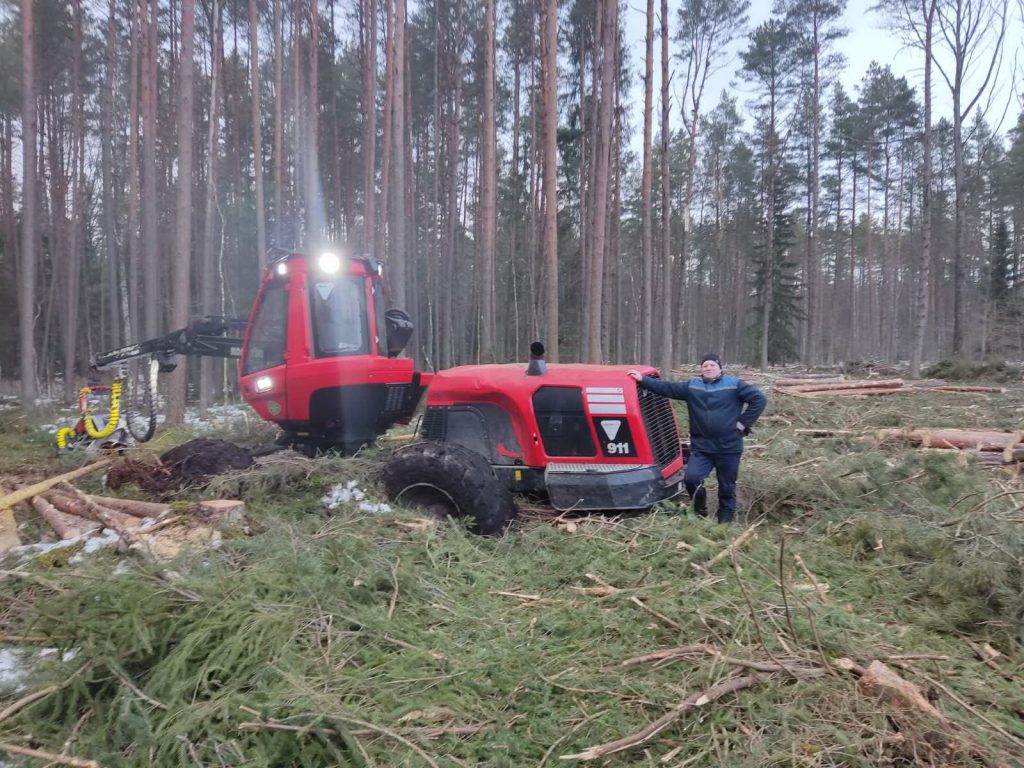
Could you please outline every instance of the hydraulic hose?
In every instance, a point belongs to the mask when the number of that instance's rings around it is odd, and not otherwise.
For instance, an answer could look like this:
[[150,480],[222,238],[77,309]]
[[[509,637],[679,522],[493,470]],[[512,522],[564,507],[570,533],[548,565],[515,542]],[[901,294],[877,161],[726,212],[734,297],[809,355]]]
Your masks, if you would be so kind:
[[[109,419],[105,427],[101,430],[97,430],[88,412],[87,403],[87,396],[94,390],[90,387],[83,387],[80,391],[80,407],[82,412],[84,425],[87,433],[91,438],[96,439],[107,437],[116,429],[120,418],[120,408],[121,382],[116,380],[111,386]],[[60,433],[58,433],[58,446],[60,443]]]

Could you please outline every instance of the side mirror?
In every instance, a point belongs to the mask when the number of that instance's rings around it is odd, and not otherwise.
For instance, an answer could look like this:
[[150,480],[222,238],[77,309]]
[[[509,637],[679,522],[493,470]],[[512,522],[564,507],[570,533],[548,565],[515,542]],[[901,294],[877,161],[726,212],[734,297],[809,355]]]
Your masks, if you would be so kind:
[[414,325],[408,313],[401,309],[393,308],[385,311],[386,340],[387,350],[389,358],[397,357],[405,348],[409,341],[414,329]]

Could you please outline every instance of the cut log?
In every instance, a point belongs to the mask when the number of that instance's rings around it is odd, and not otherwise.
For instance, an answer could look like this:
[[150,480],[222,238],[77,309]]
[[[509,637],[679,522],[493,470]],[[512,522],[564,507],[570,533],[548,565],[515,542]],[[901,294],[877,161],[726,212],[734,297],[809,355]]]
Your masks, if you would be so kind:
[[41,495],[61,512],[105,524],[107,520],[101,519],[96,510],[102,510],[103,517],[114,521],[118,526],[131,528],[136,527],[140,524],[140,519],[116,510],[109,509],[90,501],[86,498],[76,497],[67,493],[61,493],[55,490],[51,490]]
[[881,442],[900,442],[927,447],[980,448],[984,450],[1002,451],[1007,448],[1015,449],[1019,447],[1024,448],[1024,433],[989,430],[933,429],[906,430],[898,429],[881,429],[876,432],[876,441]]
[[814,429],[796,429],[793,433],[800,435],[816,438],[820,438],[838,436],[847,436],[861,434],[856,431],[852,430]]
[[[139,543],[139,538],[130,528],[137,527],[140,521],[134,517],[106,509],[88,500],[84,494],[73,486],[65,484],[60,488],[66,491],[75,498],[83,502],[88,511],[90,519],[96,520],[115,532],[129,545],[135,545]],[[122,521],[126,519],[131,520],[131,526],[125,525]]]
[[821,381],[835,378],[842,379],[844,375],[833,373],[826,373],[801,373],[793,374],[787,378],[800,381]]
[[[890,379],[888,380],[877,380],[841,381],[837,383],[813,383],[786,387],[790,390],[802,393],[851,390],[898,389],[904,387],[903,379]],[[777,382],[775,386],[780,386]]]
[[13,511],[9,508],[0,509],[0,555],[20,545],[21,541],[17,533],[17,526]]
[[105,459],[77,469],[25,487],[0,498],[0,510],[12,507],[18,503],[27,500],[36,495],[50,489],[63,482],[68,482],[107,466],[111,463],[111,459]]
[[[21,543],[20,538],[17,533],[17,524],[13,512],[13,508],[0,510],[0,555],[7,551],[20,545]],[[12,491],[12,484],[5,479],[0,484],[0,493],[7,494]]]
[[772,382],[775,386],[782,387],[789,387],[819,385],[834,384],[846,382],[845,376],[827,376],[815,379],[805,378],[782,378],[776,379]]
[[943,385],[937,386],[925,387],[932,391],[956,392],[963,393],[982,393],[1005,394],[1007,390],[1001,387],[977,386],[964,386]]
[[912,391],[908,388],[898,387],[900,388],[863,388],[828,390],[818,390],[807,392],[792,392],[788,390],[781,391],[801,397],[812,398],[829,397],[833,396],[838,397],[854,397],[861,398],[871,396],[884,396],[901,394]]
[[36,512],[45,520],[61,539],[72,539],[102,529],[102,524],[74,515],[63,512],[54,506],[40,494],[32,498],[31,503]]
[[124,499],[92,495],[87,495],[87,498],[100,506],[142,518],[148,517],[157,518],[170,511],[170,505],[131,499]]

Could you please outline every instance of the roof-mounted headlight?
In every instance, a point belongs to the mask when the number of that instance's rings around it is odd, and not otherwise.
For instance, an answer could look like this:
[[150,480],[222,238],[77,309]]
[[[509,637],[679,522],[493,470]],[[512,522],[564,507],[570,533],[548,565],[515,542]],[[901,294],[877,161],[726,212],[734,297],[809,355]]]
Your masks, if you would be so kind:
[[341,269],[341,260],[339,256],[332,252],[322,252],[318,258],[317,265],[320,271],[326,274],[335,274]]
[[275,271],[278,276],[283,276],[287,275],[288,271],[288,264],[282,261],[277,264],[275,268]]

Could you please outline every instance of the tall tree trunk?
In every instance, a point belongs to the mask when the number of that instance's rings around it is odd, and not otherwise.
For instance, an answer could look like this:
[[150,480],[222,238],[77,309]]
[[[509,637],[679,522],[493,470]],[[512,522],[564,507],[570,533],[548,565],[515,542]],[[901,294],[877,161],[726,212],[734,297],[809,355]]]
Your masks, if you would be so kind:
[[144,48],[142,66],[143,154],[142,228],[143,232],[142,263],[143,281],[143,327],[145,338],[153,338],[159,333],[161,310],[163,299],[160,289],[161,264],[159,254],[156,148],[157,114],[157,78],[158,40],[156,0],[144,0]]
[[65,293],[61,318],[63,346],[64,402],[71,402],[75,389],[75,359],[78,352],[78,339],[81,277],[84,234],[84,151],[85,147],[81,64],[83,43],[82,16],[81,0],[74,0],[72,7],[73,29],[71,76],[72,82],[72,133],[69,157],[69,171],[71,187],[71,214],[69,222],[68,248],[64,279]]
[[[266,241],[262,138],[261,123],[261,91],[259,61],[259,18],[256,0],[249,0],[248,6],[249,14],[249,51],[250,63],[252,136],[253,146],[256,226],[257,234],[257,267],[261,274],[266,264]],[[185,32],[183,20],[183,42]]]
[[481,301],[481,325],[479,355],[481,362],[493,362],[495,353],[494,276],[495,272],[496,200],[497,171],[496,166],[495,69],[495,29],[496,23],[495,0],[485,0],[484,39],[484,69],[481,150],[481,198],[480,202],[481,228],[481,273],[479,286]]
[[641,344],[640,361],[649,364],[652,359],[653,309],[653,253],[652,230],[652,191],[653,161],[652,152],[653,98],[654,0],[647,0],[646,21],[644,95],[643,161],[641,186],[642,270],[641,303]]
[[[206,159],[207,165],[203,229],[200,299],[203,315],[216,314],[217,278],[216,264],[218,243],[216,237],[219,212],[217,184],[219,116],[219,99],[221,68],[222,9],[219,0],[213,0],[212,14],[210,19],[211,39],[210,91],[208,125],[206,141]],[[213,358],[203,357],[200,363],[200,408],[205,411],[213,400],[215,371]],[[275,157],[275,170],[282,159],[278,153]],[[280,109],[280,93],[278,93],[275,108]],[[276,229],[280,233],[280,219],[276,223]],[[275,194],[280,194],[280,187],[276,185]]]
[[767,219],[764,292],[761,323],[760,354],[760,366],[762,371],[766,371],[769,363],[769,345],[770,325],[774,296],[775,247],[774,242],[775,231],[777,162],[776,157],[776,132],[775,99],[773,93],[768,128],[768,182],[766,219]]
[[806,293],[806,315],[805,324],[806,354],[803,362],[807,365],[814,365],[819,359],[821,333],[819,315],[819,262],[817,237],[820,194],[820,144],[821,122],[821,52],[820,25],[815,5],[812,34],[813,73],[812,80],[812,132],[810,209],[807,236],[807,255],[805,267]]
[[[376,103],[377,79],[377,0],[362,0],[363,18],[364,49],[362,62],[363,124],[362,136],[364,167],[364,185],[363,248],[368,251],[373,247],[376,227],[376,212],[375,208],[376,196],[375,171],[376,159]],[[378,258],[382,255],[375,253]]]
[[273,14],[274,98],[273,173],[274,195],[274,245],[282,248],[283,206],[283,103],[284,99],[283,86],[283,27],[282,0],[273,0]]
[[597,364],[603,362],[602,337],[602,315],[607,228],[608,194],[614,84],[614,53],[617,42],[616,26],[617,0],[605,0],[603,11],[602,38],[597,45],[601,57],[600,76],[600,102],[597,129],[597,143],[594,161],[594,209],[592,237],[592,255],[590,269],[589,313],[590,317],[586,356],[586,362]]
[[667,0],[661,0],[661,144],[660,148],[661,172],[661,230],[662,284],[663,304],[661,318],[661,348],[659,358],[659,365],[664,375],[668,377],[673,365],[672,301],[671,219],[670,191],[669,122],[670,107],[669,96],[669,63],[668,42],[669,32]]
[[405,67],[406,45],[405,41],[406,19],[406,0],[396,0],[394,38],[394,93],[392,103],[394,114],[392,126],[393,146],[393,166],[394,172],[392,189],[394,194],[391,266],[391,285],[396,306],[405,307],[407,303],[406,286],[406,225],[405,189],[406,183],[405,122]]
[[139,0],[136,0],[130,13],[131,43],[129,61],[129,134],[127,153],[129,192],[128,190],[127,223],[129,252],[125,296],[128,302],[127,323],[127,339],[139,341],[144,338],[140,315],[140,294],[141,248],[139,218],[139,192],[140,182],[139,173],[140,71],[144,51]]
[[105,275],[106,294],[108,298],[107,307],[108,336],[102,343],[116,349],[124,340],[120,333],[118,290],[118,257],[114,187],[113,132],[113,118],[116,59],[116,0],[109,1],[106,37],[105,81],[101,102],[101,130],[103,193],[103,228],[106,254]]
[[931,140],[931,100],[932,51],[934,20],[937,0],[927,0],[924,29],[924,123],[923,138],[922,213],[921,217],[922,237],[921,250],[918,263],[913,336],[910,365],[911,378],[920,378],[928,310],[928,300],[930,287],[932,211],[931,206],[931,167],[932,163]]
[[965,165],[963,131],[963,117],[961,101],[963,70],[962,60],[957,59],[956,64],[957,71],[952,91],[953,113],[952,125],[954,162],[954,188],[955,194],[954,213],[953,286],[953,305],[952,352],[955,357],[965,356],[965,321],[966,243],[966,229],[965,214],[967,193],[965,187]]
[[[194,0],[181,0],[181,45],[179,66],[177,115],[178,119],[178,165],[176,207],[175,251],[172,266],[171,289],[172,293],[171,326],[176,329],[185,327],[189,322],[191,303],[192,203],[192,174],[193,152],[192,131],[193,115],[194,25]],[[178,366],[171,374],[168,383],[168,424],[180,424],[184,418],[187,382],[187,356],[181,356]]]
[[[393,143],[392,139],[394,116],[393,112],[394,98],[395,63],[394,28],[394,0],[383,0],[385,7],[385,70],[382,139],[381,186],[379,201],[380,205],[379,219],[380,224],[377,230],[375,250],[379,258],[384,258],[391,253],[390,223],[389,216]],[[392,283],[392,302],[394,305],[393,281]]]
[[21,381],[20,391],[22,407],[29,410],[34,407],[37,393],[35,373],[36,364],[34,340],[34,330],[37,266],[36,249],[36,170],[37,166],[36,137],[36,112],[35,53],[36,39],[33,15],[35,0],[22,0],[22,25],[23,57],[22,85],[23,91],[22,120],[23,175],[22,190],[22,239],[19,290],[19,361]]
[[544,248],[546,268],[545,299],[547,357],[552,362],[559,362],[559,286],[557,220],[557,42],[558,0],[546,0],[543,22],[542,50],[543,94],[543,122],[544,170],[543,183],[544,205]]

